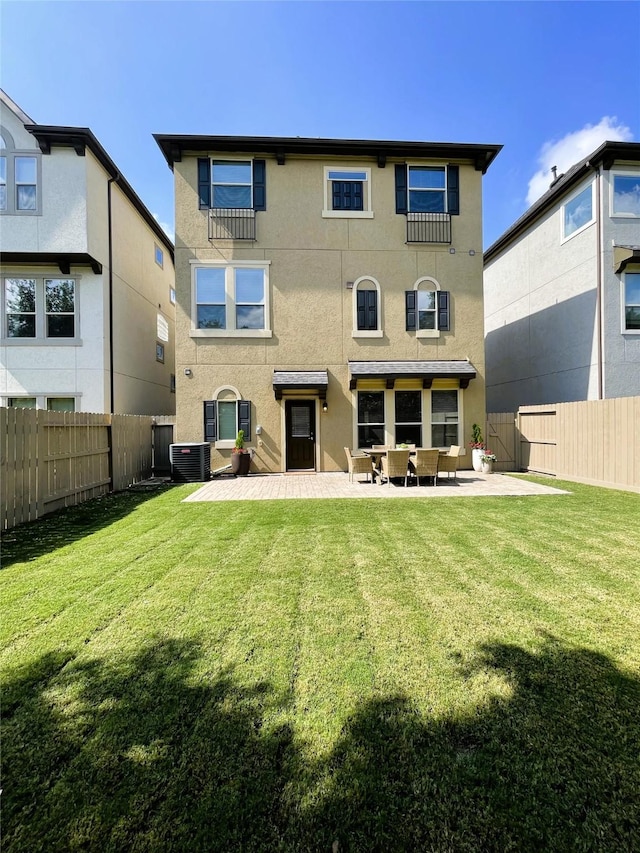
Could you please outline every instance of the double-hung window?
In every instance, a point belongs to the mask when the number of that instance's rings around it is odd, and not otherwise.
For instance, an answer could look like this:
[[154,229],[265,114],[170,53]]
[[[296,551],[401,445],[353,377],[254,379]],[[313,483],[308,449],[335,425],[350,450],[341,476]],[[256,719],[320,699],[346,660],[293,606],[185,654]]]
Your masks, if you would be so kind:
[[396,444],[413,444],[418,447],[422,447],[422,392],[418,390],[395,391],[395,438]]
[[447,213],[451,215],[459,215],[459,165],[397,164],[395,168],[396,212],[406,214],[428,214]]
[[358,433],[358,447],[365,448],[375,445],[385,445],[385,418],[384,391],[359,391],[357,403]]
[[373,218],[371,203],[371,168],[352,168],[331,166],[324,169],[324,207],[322,215],[326,218]]
[[594,220],[593,184],[590,184],[572,197],[562,206],[562,239],[565,240],[580,232],[591,224]]
[[431,395],[431,446],[442,448],[461,444],[458,440],[459,422],[459,403],[457,390],[432,390]]
[[624,296],[623,315],[623,331],[640,333],[640,272],[627,272],[624,274],[623,289]]
[[192,337],[225,336],[271,337],[269,313],[269,262],[208,262],[193,262],[193,296]]
[[611,172],[611,203],[610,207],[612,216],[631,217],[640,217],[640,171],[636,172],[623,173]]
[[3,337],[10,339],[42,339],[54,342],[75,341],[77,336],[77,312],[76,283],[75,279],[46,277],[15,277],[4,278],[4,304]]
[[11,135],[4,129],[0,129],[0,213],[9,214],[39,214],[41,202],[39,189],[40,179],[40,154],[32,151],[24,151],[16,150]]
[[265,161],[256,159],[222,159],[198,158],[198,183],[199,205],[200,209],[227,210],[266,210],[266,176]]
[[441,290],[434,278],[427,277],[417,280],[413,290],[405,292],[406,322],[406,331],[415,331],[417,337],[439,337],[440,332],[450,330],[450,303],[449,292]]

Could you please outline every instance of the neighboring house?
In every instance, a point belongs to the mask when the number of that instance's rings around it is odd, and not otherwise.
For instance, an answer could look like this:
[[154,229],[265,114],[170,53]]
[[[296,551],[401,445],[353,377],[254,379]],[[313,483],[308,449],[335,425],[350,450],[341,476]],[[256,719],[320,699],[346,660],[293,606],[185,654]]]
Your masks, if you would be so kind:
[[549,190],[484,253],[485,333],[488,411],[513,411],[520,406],[640,395],[640,143],[605,142],[596,151],[553,181]]
[[176,215],[177,442],[211,442],[213,469],[226,464],[238,429],[243,429],[254,451],[254,471],[345,470],[344,448],[405,442],[428,447],[468,443],[473,421],[484,422],[485,411],[482,285],[482,176],[502,146],[323,139],[155,135],[157,141],[175,175]]
[[173,245],[89,129],[37,125],[0,90],[0,278],[2,289],[0,324],[0,405],[44,408],[59,411],[110,412],[134,414],[171,414],[175,412],[175,306]]

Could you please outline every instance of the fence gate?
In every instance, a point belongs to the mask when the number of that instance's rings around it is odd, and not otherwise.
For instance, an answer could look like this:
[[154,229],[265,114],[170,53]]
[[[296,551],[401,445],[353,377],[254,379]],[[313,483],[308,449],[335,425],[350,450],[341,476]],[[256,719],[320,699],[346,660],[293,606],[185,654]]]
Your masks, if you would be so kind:
[[173,443],[173,434],[174,428],[173,424],[161,424],[157,423],[153,425],[153,475],[156,477],[170,476],[171,471],[169,446]]
[[488,413],[485,432],[486,445],[496,455],[497,460],[494,464],[494,470],[503,471],[517,471],[516,452],[516,422],[514,413]]

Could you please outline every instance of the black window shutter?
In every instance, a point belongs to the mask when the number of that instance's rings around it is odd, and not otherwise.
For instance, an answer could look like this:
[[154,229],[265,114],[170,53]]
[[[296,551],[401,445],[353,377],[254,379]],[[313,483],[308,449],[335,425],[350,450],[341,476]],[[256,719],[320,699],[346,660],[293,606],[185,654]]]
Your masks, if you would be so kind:
[[238,429],[244,431],[244,439],[246,441],[251,439],[251,401],[241,400],[238,403]]
[[449,295],[449,291],[437,291],[438,307],[438,329],[442,331],[448,331],[450,327]]
[[265,160],[253,160],[253,210],[266,210],[266,165]]
[[417,293],[415,290],[405,291],[406,311],[406,331],[415,331],[417,327],[416,323],[417,319],[416,314],[416,297]]
[[366,320],[367,324],[367,329],[372,330],[377,330],[377,291],[371,290],[366,292],[367,314]]
[[216,425],[216,401],[204,401],[204,441],[213,442],[217,440]]
[[357,328],[360,330],[364,330],[367,328],[366,323],[366,296],[367,292],[363,290],[357,290]]
[[447,209],[449,214],[459,215],[459,165],[449,165],[447,171]]
[[407,169],[405,164],[396,164],[395,169],[395,183],[396,205],[396,213],[407,214]]
[[210,207],[211,193],[211,183],[210,162],[209,158],[198,158],[198,182],[199,204],[199,209],[207,209]]

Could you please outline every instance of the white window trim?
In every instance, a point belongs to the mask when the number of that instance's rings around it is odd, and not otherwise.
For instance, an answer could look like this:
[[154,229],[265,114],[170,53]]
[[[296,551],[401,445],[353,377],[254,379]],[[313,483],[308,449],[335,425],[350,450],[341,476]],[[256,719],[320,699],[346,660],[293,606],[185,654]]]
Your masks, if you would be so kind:
[[[0,216],[10,215],[15,216],[42,216],[42,174],[41,163],[42,153],[36,149],[16,149],[13,138],[6,128],[0,126],[0,133],[4,139],[6,147],[0,150],[0,156],[6,157],[6,166],[7,172],[6,179],[7,209],[0,209]],[[16,202],[15,157],[30,157],[36,159],[36,206],[34,210],[17,209]]]
[[[436,294],[435,321],[436,328],[432,330],[422,330],[418,328],[419,319],[418,316],[419,311],[416,297],[416,330],[415,334],[416,338],[439,338],[441,333],[438,327],[438,298]],[[416,281],[413,288],[417,292],[421,290],[427,290],[427,288],[420,288],[420,285],[426,282],[434,286],[428,290],[436,293],[442,289],[435,278],[428,276],[423,276]]]
[[[363,275],[354,281],[352,292],[352,309],[353,323],[352,338],[383,338],[381,288],[377,279],[369,275]],[[377,330],[359,330],[357,327],[357,293],[359,285],[366,282],[373,284],[374,288],[377,292]],[[372,288],[362,288],[366,290]]]
[[[193,259],[189,262],[191,266],[191,322],[190,337],[195,338],[271,338],[273,334],[271,328],[269,269],[271,261],[202,261]],[[210,268],[225,269],[226,315],[232,318],[235,325],[235,302],[232,292],[232,277],[231,273],[232,269],[245,268],[262,269],[264,273],[264,305],[265,329],[238,329],[234,328],[220,329],[197,329],[196,274],[196,268]]]
[[[595,181],[591,180],[590,182],[585,183],[562,202],[560,209],[560,243],[563,244],[574,238],[595,223],[596,219],[595,196]],[[591,200],[592,214],[590,220],[568,235],[565,235],[565,206],[590,187],[591,189]]]
[[[156,243],[154,243],[154,260],[156,264],[162,269],[164,268],[164,252],[162,248]],[[158,259],[158,252],[160,255],[160,259]]]
[[624,272],[622,276],[620,292],[620,308],[621,328],[621,332],[623,335],[636,336],[640,336],[640,329],[635,330],[626,328],[626,276],[628,272],[633,273],[640,274],[640,270],[631,269]]
[[[324,166],[324,207],[322,213],[322,218],[372,219],[374,216],[372,205],[371,168],[358,165],[348,167],[341,164],[341,166]],[[329,177],[329,172],[353,172],[356,171],[366,173],[366,180],[362,182],[366,184],[365,198],[367,205],[365,209],[361,211],[356,211],[332,210],[331,192],[329,188],[331,179]]]
[[433,189],[424,191],[431,192],[442,192],[444,196],[444,210],[438,212],[434,211],[430,213],[437,215],[444,213],[448,213],[448,166],[451,165],[447,162],[406,162],[406,189],[407,215],[416,214],[421,216],[425,213],[418,211],[412,211],[410,207],[410,194],[411,190],[410,186],[409,175],[410,168],[423,168],[427,167],[444,170],[445,184],[444,188],[440,190]]
[[609,206],[610,218],[630,219],[634,220],[640,218],[640,214],[636,214],[627,212],[614,212],[614,206],[615,196],[614,192],[615,176],[627,177],[636,176],[640,182],[640,170],[632,167],[627,168],[617,168],[610,171],[609,192]]
[[[218,398],[223,392],[229,392],[235,396],[236,408],[236,434],[238,430],[238,402],[242,400],[242,396],[235,386],[225,385],[217,388],[211,399],[216,403],[216,432],[219,424],[218,415],[218,402],[232,402],[229,398],[219,401]],[[217,449],[230,449],[234,448],[236,439],[230,439],[216,440],[213,446]]]
[[[74,274],[66,276],[61,274],[59,270],[44,272],[40,269],[36,271],[30,271],[9,269],[0,273],[0,341],[2,346],[17,347],[33,346],[38,347],[46,346],[51,347],[82,346],[83,342],[80,336],[80,282],[83,275]],[[6,293],[5,286],[6,279],[36,279],[36,336],[32,338],[24,337],[8,337],[7,331]],[[75,281],[74,296],[74,338],[46,337],[46,322],[45,281],[51,279],[71,279]]]

